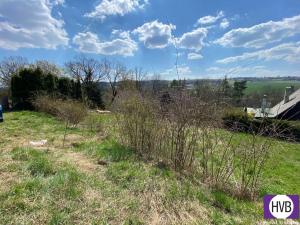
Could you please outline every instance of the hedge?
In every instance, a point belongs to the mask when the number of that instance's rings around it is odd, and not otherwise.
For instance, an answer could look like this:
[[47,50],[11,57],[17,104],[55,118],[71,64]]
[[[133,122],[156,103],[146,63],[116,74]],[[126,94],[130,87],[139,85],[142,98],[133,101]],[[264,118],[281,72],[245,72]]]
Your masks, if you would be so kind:
[[240,132],[260,134],[266,136],[287,140],[300,142],[300,122],[296,121],[291,121],[281,120],[266,118],[257,119],[250,116],[241,112],[230,112],[225,114],[223,118],[223,123],[225,128],[232,131],[236,131]]
[[61,97],[72,98],[79,100],[81,100],[81,85],[79,81],[78,82],[66,77],[58,77],[49,73],[47,74],[43,73],[41,69],[37,68],[25,68],[13,76],[11,82],[11,92],[13,104],[13,108],[18,109],[33,109],[32,103],[33,97],[37,94],[43,94],[60,95]]

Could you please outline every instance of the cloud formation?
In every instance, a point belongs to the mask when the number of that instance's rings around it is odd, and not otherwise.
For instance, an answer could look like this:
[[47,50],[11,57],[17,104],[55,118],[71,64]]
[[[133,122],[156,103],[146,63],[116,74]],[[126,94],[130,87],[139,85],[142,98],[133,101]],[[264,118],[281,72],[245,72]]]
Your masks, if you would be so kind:
[[218,12],[216,16],[212,16],[210,15],[199,18],[196,24],[197,25],[207,25],[212,24],[216,22],[220,19],[224,17],[224,13],[225,12],[221,11],[219,12]]
[[271,21],[264,23],[258,24],[254,26],[247,28],[240,28],[234,29],[224,34],[221,38],[217,39],[214,43],[227,47],[235,47],[256,48],[260,48],[264,47],[268,44],[277,42],[281,41],[286,38],[291,37],[297,34],[300,34],[300,15],[283,19],[275,22]]
[[188,55],[188,59],[191,60],[198,60],[203,58],[204,57],[200,54],[196,53],[189,53]]
[[59,46],[64,46],[68,45],[68,35],[64,29],[64,21],[54,18],[51,14],[52,7],[47,0],[0,0],[0,48],[12,50],[16,50],[20,48],[38,48],[55,49]]
[[154,21],[146,23],[139,27],[135,29],[132,33],[136,35],[138,35],[139,41],[143,42],[146,47],[152,49],[166,48],[168,45],[172,43],[172,30],[175,30],[176,28],[177,27],[172,24],[164,24],[160,22],[157,20]]
[[147,3],[148,5],[148,0],[102,0],[95,8],[92,12],[85,14],[86,17],[96,18],[101,20],[105,20],[108,16],[114,16],[116,15],[123,16],[132,12],[136,11],[136,10],[144,8]]
[[281,44],[277,46],[267,49],[257,51],[248,53],[244,53],[240,55],[226,58],[219,60],[216,61],[219,63],[225,64],[232,63],[241,61],[266,60],[264,61],[278,60],[282,60],[291,63],[299,63],[300,53],[300,42],[295,42],[297,43],[289,43]]
[[230,25],[230,23],[228,19],[224,18],[224,20],[223,18],[220,24],[220,28],[225,29],[229,27]]
[[97,34],[90,32],[83,32],[75,35],[73,39],[73,43],[78,46],[78,49],[80,52],[107,55],[133,56],[134,54],[138,49],[137,44],[129,37],[131,36],[123,36],[126,34],[124,33],[121,34],[124,35],[111,41],[101,41],[97,35]]
[[196,52],[200,51],[205,44],[204,43],[204,39],[206,38],[208,31],[206,28],[198,28],[190,32],[184,33],[181,37],[176,39],[176,43],[180,49],[181,48],[197,51]]

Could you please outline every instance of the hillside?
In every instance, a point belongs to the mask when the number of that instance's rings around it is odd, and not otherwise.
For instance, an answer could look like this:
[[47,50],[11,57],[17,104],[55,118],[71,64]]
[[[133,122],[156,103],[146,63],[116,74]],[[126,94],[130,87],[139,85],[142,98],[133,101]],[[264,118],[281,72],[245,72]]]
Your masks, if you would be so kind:
[[[34,112],[22,111],[4,114],[5,122],[0,124],[0,178],[0,224],[173,224],[252,224],[263,221],[262,196],[266,193],[286,194],[291,193],[300,193],[300,157],[299,153],[300,145],[296,144],[276,141],[275,148],[277,154],[273,155],[264,175],[264,183],[260,193],[260,198],[255,202],[239,200],[221,192],[212,191],[198,181],[188,177],[184,177],[162,166],[141,160],[128,149],[123,147],[114,141],[113,121],[110,115],[95,116],[96,120],[83,122],[78,128],[69,129],[65,148],[61,147],[64,130],[64,126],[61,122],[50,116]],[[28,141],[45,139],[49,142],[43,147],[32,147]],[[241,134],[239,138],[243,138],[245,134]]]

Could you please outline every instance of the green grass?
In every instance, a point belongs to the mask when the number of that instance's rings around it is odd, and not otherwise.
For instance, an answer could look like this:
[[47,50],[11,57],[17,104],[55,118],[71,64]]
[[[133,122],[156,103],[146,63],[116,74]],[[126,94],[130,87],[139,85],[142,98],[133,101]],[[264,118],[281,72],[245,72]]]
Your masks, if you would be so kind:
[[98,159],[103,159],[108,161],[115,162],[126,160],[127,160],[134,157],[133,152],[129,149],[128,149],[111,139],[107,140],[105,140],[100,144],[97,142],[87,142],[77,143],[73,145],[74,151],[84,152],[86,155],[97,158]]
[[294,80],[289,81],[277,80],[269,80],[263,81],[248,81],[247,84],[247,88],[245,92],[246,95],[252,93],[256,92],[261,93],[265,92],[266,90],[270,90],[270,88],[273,90],[280,90],[284,94],[285,87],[287,87],[293,85],[295,88],[296,89],[300,88],[300,81]]
[[12,150],[12,159],[16,160],[27,161],[28,161],[27,166],[27,170],[34,176],[47,176],[52,174],[55,173],[52,162],[49,160],[44,151],[39,151],[31,148],[27,148],[17,147]]
[[[205,186],[200,181],[179,175],[169,168],[160,166],[150,162],[145,162],[137,158],[131,150],[117,143],[113,137],[113,129],[110,135],[103,137],[102,132],[113,120],[109,115],[101,116],[93,115],[93,121],[97,121],[98,125],[91,128],[86,120],[77,128],[67,131],[72,135],[79,138],[69,140],[65,148],[62,148],[62,138],[64,127],[62,123],[54,118],[46,114],[25,111],[4,114],[5,122],[0,124],[0,178],[4,180],[0,189],[0,224],[150,224],[155,214],[161,218],[165,218],[168,224],[188,224],[192,221],[198,224],[255,224],[263,221],[262,198],[263,194],[300,194],[300,163],[299,144],[274,140],[271,158],[263,174],[263,182],[259,198],[256,202],[237,199],[223,192],[212,190]],[[29,140],[48,139],[47,147],[35,148],[29,146]],[[237,142],[247,138],[247,134],[237,134]],[[105,161],[106,165],[97,165],[98,160]],[[68,157],[70,153],[75,154],[76,158]],[[226,135],[228,131],[219,131]]]

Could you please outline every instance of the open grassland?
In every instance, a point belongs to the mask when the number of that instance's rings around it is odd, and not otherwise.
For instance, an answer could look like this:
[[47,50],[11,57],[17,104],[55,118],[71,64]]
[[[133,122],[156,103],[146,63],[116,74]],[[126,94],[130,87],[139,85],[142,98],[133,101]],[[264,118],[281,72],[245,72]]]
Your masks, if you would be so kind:
[[[69,129],[64,149],[62,145],[65,125],[53,117],[41,113],[22,111],[4,114],[5,122],[0,124],[0,224],[250,224],[259,224],[263,222],[262,196],[267,193],[272,194],[300,194],[300,144],[274,141],[274,153],[263,175],[263,183],[260,193],[260,198],[255,202],[236,199],[222,192],[212,191],[198,181],[191,178],[184,177],[163,166],[140,160],[130,149],[126,149],[115,141],[113,119],[107,115],[94,115],[90,117],[76,128]],[[49,142],[43,147],[31,147],[28,141],[45,139]],[[239,134],[242,140],[246,134]]]
[[280,91],[284,94],[285,87],[287,87],[293,85],[295,88],[295,90],[299,88],[300,88],[300,81],[294,80],[289,81],[281,80],[269,80],[263,81],[265,80],[261,80],[259,81],[248,81],[247,84],[247,88],[245,92],[245,94],[258,93],[263,93],[271,90]]

